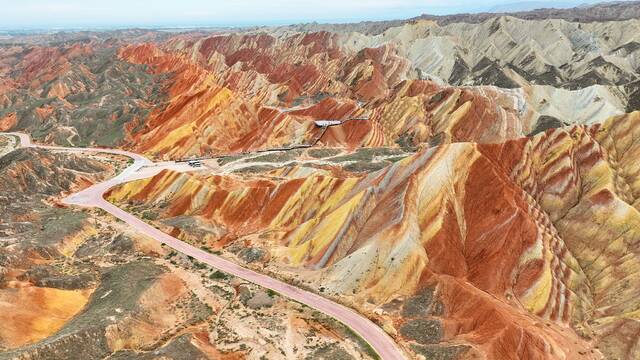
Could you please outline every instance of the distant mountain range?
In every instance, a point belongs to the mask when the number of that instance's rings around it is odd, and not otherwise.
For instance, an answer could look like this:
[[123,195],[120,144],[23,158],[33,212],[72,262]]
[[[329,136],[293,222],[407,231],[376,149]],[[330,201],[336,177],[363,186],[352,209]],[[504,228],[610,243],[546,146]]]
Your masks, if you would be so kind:
[[504,4],[497,5],[489,9],[488,12],[497,13],[514,12],[536,10],[534,9],[553,8],[560,9],[565,8],[569,8],[582,6],[586,3],[583,1],[560,1],[556,2],[544,1],[524,1],[520,2],[516,2]]
[[640,1],[608,2],[604,2],[592,5],[581,5],[576,1],[573,8],[570,2],[563,1],[558,3],[542,2],[528,2],[522,3],[523,10],[516,9],[518,3],[512,4],[513,9],[508,5],[504,5],[504,9],[497,7],[488,12],[448,15],[440,16],[424,14],[415,19],[424,19],[435,20],[441,25],[458,22],[475,23],[482,22],[497,15],[507,15],[527,20],[546,19],[562,19],[570,21],[590,22],[597,21],[617,21],[633,19],[640,17]]
[[[291,25],[285,27],[299,31],[310,31],[357,32],[374,35],[379,34],[390,28],[395,27],[418,20],[431,20],[442,26],[453,23],[480,23],[497,16],[506,15],[527,20],[559,19],[578,22],[592,22],[619,21],[640,18],[640,1],[606,2],[590,5],[578,5],[583,2],[575,2],[575,7],[563,8],[573,2],[567,1],[556,3],[534,1],[520,4],[528,4],[528,10],[520,10],[514,11],[508,10],[509,5],[504,9],[495,6],[491,11],[472,13],[464,13],[448,15],[437,15],[425,14],[409,19],[402,19],[386,21],[365,21],[356,23],[340,24],[327,24],[311,23]],[[514,6],[519,3],[513,3]]]

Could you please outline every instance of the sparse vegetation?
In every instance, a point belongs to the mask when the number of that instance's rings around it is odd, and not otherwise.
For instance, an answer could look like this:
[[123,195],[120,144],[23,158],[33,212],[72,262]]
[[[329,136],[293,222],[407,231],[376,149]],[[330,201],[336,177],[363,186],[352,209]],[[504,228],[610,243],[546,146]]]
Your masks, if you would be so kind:
[[147,210],[142,213],[142,219],[145,220],[151,220],[149,221],[157,220],[159,216],[160,215],[156,212],[151,210]]
[[269,165],[253,165],[245,167],[232,171],[235,173],[242,174],[244,174],[261,173],[270,171],[276,169],[277,167]]
[[228,156],[220,157],[217,160],[217,161],[220,166],[223,166],[230,163],[241,159],[247,156],[248,155],[226,155]]
[[346,162],[350,161],[357,162],[370,162],[374,160],[374,157],[386,157],[402,155],[405,152],[401,149],[389,148],[361,148],[352,153],[332,158],[331,160],[334,162]]
[[264,162],[279,163],[286,162],[294,160],[304,152],[300,149],[294,149],[294,150],[274,152],[270,153],[266,153],[263,155],[258,156],[251,159],[251,162]]
[[307,153],[310,157],[318,159],[331,157],[339,154],[343,152],[344,151],[340,149],[328,148],[315,148],[313,149],[309,149]]
[[229,274],[228,276],[226,273],[219,271],[215,271],[209,275],[209,278],[213,280],[225,280],[229,278]]

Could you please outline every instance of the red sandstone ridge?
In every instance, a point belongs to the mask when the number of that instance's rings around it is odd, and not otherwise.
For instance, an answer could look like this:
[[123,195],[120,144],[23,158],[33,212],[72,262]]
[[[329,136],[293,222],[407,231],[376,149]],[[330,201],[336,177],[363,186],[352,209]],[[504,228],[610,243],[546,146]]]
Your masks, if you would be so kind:
[[176,254],[150,238],[144,237],[104,213],[82,210],[62,204],[59,199],[90,185],[116,175],[126,164],[126,158],[86,152],[73,153],[36,148],[27,148],[6,152],[3,147],[14,147],[13,142],[1,135],[0,149],[7,154],[0,156],[0,229],[2,236],[0,278],[0,357],[4,359],[63,358],[102,359],[114,356],[129,358],[245,359],[255,354],[268,359],[280,358],[284,348],[294,358],[321,358],[326,351],[357,359],[374,359],[359,338],[340,323],[312,309],[251,284]]
[[[146,121],[144,129],[133,136],[134,149],[138,151],[170,156],[177,156],[196,153],[228,151],[238,139],[259,126],[256,105],[245,103],[243,99],[227,88],[217,85],[213,74],[191,62],[183,56],[165,52],[152,45],[131,46],[121,50],[120,58],[149,65],[154,73],[173,73],[166,91],[169,98],[167,106],[162,109],[155,109]],[[221,136],[213,129],[227,129],[225,136]]]
[[[169,171],[113,189],[108,198],[127,211],[196,246],[349,305],[382,326],[415,359],[640,359],[640,262],[640,164],[640,115],[609,116],[639,109],[638,57],[640,48],[634,20],[603,23],[483,16],[478,23],[411,21],[383,27],[374,34],[354,31],[383,25],[305,25],[236,33],[123,31],[0,37],[0,131],[29,131],[37,142],[68,146],[123,147],[163,160],[224,153],[187,173]],[[97,156],[107,167],[75,157],[32,150],[12,152],[14,139],[0,137],[0,168],[8,175],[0,201],[0,291],[5,326],[0,328],[0,348],[29,357],[53,357],[95,350],[91,358],[139,356],[228,357],[268,357],[308,358],[339,357],[367,358],[359,347],[314,314],[283,301],[251,313],[252,306],[276,301],[266,291],[245,285],[146,240],[129,238],[125,227],[100,214],[58,205],[60,195],[96,181],[106,169],[123,170],[124,162]],[[313,120],[342,120],[354,117],[365,118],[324,129]],[[296,150],[259,153],[255,150],[291,147]],[[313,343],[340,347],[312,349]]]
[[[161,158],[178,158],[312,144],[322,147],[358,148],[376,146],[413,148],[421,144],[463,141],[494,142],[525,135],[535,126],[532,110],[522,108],[522,94],[489,87],[468,88],[444,86],[418,79],[409,61],[400,55],[393,43],[354,51],[343,48],[336,34],[325,32],[314,33],[282,35],[261,34],[204,36],[189,33],[161,41],[131,45],[117,41],[18,49],[1,49],[0,72],[7,75],[0,85],[0,103],[17,116],[9,127],[48,134],[43,140],[69,146],[88,142],[104,146],[121,146]],[[339,120],[365,116],[370,120],[348,122],[341,126],[323,130],[316,127],[313,120],[335,119]]]
[[[277,30],[270,33],[213,35],[200,33],[171,34],[151,41],[89,41],[84,44],[21,45],[0,47],[0,130],[21,130],[38,134],[38,141],[72,146],[89,144],[129,148],[156,158],[173,159],[206,155],[228,155],[203,161],[200,173],[180,173],[166,170],[153,177],[121,186],[109,193],[109,200],[193,244],[347,303],[383,326],[411,354],[427,358],[492,359],[640,359],[638,339],[640,224],[639,152],[640,115],[633,113],[600,121],[600,115],[621,112],[634,98],[624,99],[638,86],[614,87],[626,77],[603,58],[585,58],[577,73],[560,64],[565,80],[545,72],[521,89],[445,85],[427,71],[456,76],[455,84],[495,84],[512,86],[529,75],[473,52],[455,59],[463,47],[451,49],[441,43],[443,31],[489,35],[486,44],[521,59],[528,71],[547,69],[537,51],[532,59],[516,45],[501,40],[504,34],[519,34],[531,39],[560,36],[559,44],[565,44],[561,29],[587,31],[568,23],[549,22],[534,34],[523,34],[513,20],[501,19],[477,26],[453,25],[444,30],[431,23],[414,23],[375,37],[324,32],[300,33]],[[593,24],[590,31],[610,38],[606,48],[622,58],[615,66],[631,68],[638,44],[609,37],[610,24]],[[606,85],[574,90],[534,85],[534,81],[559,81],[571,88],[607,79]],[[27,193],[32,178],[29,171],[17,167],[14,186]],[[324,129],[313,120],[343,119],[366,117]],[[552,59],[574,56],[553,46]],[[436,57],[424,56],[426,46],[437,46]],[[301,147],[295,150],[259,153],[255,150]]]
[[[633,176],[639,169],[634,160],[639,149],[640,114],[612,118],[603,125],[550,130],[539,135],[495,144],[456,143],[429,148],[388,168],[365,176],[315,170],[274,170],[267,176],[237,178],[231,175],[211,177],[163,172],[154,178],[129,184],[111,194],[111,200],[151,204],[169,204],[159,211],[169,224],[172,218],[188,216],[215,230],[204,240],[210,245],[227,248],[242,244],[269,249],[273,269],[295,266],[313,273],[307,276],[320,288],[346,299],[386,324],[410,350],[418,353],[435,344],[490,358],[536,358],[595,359],[603,355],[617,357],[633,348],[611,345],[628,342],[628,335],[636,330],[631,312],[638,304],[638,288],[630,285],[639,275],[637,226],[640,221]],[[173,230],[189,238],[189,229],[177,227]]]
[[[119,56],[126,61],[148,65],[154,74],[168,74],[166,90],[168,105],[153,110],[141,131],[139,124],[130,124],[131,140],[135,150],[158,156],[171,158],[216,153],[223,153],[308,144],[323,146],[354,148],[365,146],[415,146],[433,139],[438,142],[463,141],[491,142],[517,137],[530,132],[533,125],[529,114],[518,107],[519,95],[492,88],[451,88],[420,80],[406,80],[410,70],[406,61],[395,55],[392,45],[363,50],[357,53],[345,53],[335,46],[332,35],[321,33],[278,38],[265,35],[231,35],[200,39],[177,39],[170,41],[161,48],[151,44],[133,45],[120,50]],[[344,119],[367,116],[370,120],[349,122],[324,132],[315,127],[313,119]]]

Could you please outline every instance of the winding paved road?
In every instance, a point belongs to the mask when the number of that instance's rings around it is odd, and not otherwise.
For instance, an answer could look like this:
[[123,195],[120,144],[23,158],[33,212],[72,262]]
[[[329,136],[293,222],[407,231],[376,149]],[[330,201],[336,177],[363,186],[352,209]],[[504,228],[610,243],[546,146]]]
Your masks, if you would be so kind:
[[[20,147],[35,147],[47,149],[80,152],[88,151],[115,154],[127,156],[133,159],[134,163],[116,177],[94,185],[70,196],[63,200],[66,204],[87,207],[97,207],[102,209],[131,226],[141,233],[169,246],[177,251],[203,262],[222,271],[272,290],[335,318],[348,326],[369,343],[382,359],[389,360],[398,360],[407,358],[403,352],[386,332],[374,323],[365,317],[351,309],[311,292],[304,290],[267,276],[242,267],[232,262],[190,245],[155,228],[129,213],[104,200],[103,195],[108,189],[119,184],[137,179],[151,176],[165,168],[160,166],[151,167],[154,163],[141,155],[117,149],[85,148],[73,148],[39,145],[33,144],[29,136],[21,133],[3,133],[10,135],[18,136],[20,140]],[[139,173],[142,168],[154,168],[152,172],[146,171]]]

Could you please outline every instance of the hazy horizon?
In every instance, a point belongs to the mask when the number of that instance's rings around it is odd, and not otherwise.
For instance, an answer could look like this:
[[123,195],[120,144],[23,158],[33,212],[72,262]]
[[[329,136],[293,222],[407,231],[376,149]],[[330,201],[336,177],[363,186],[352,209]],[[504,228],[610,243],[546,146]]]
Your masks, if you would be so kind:
[[267,26],[314,22],[327,23],[338,23],[403,19],[418,16],[422,14],[445,15],[466,12],[477,12],[497,10],[519,10],[537,7],[568,7],[603,2],[590,0],[582,1],[577,0],[555,1],[550,0],[530,1],[497,0],[489,1],[480,6],[473,0],[428,0],[424,1],[406,0],[329,0],[301,3],[291,0],[273,0],[269,2],[254,0],[238,0],[231,3],[224,3],[220,1],[186,0],[179,2],[164,0],[153,1],[145,0],[134,1],[114,0],[108,3],[102,2],[85,2],[78,0],[25,0],[18,3],[11,3],[3,6],[0,29],[5,31],[16,30],[112,29],[129,28],[153,28]]

